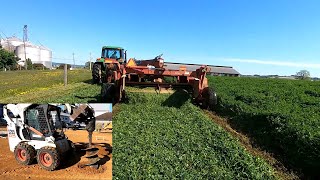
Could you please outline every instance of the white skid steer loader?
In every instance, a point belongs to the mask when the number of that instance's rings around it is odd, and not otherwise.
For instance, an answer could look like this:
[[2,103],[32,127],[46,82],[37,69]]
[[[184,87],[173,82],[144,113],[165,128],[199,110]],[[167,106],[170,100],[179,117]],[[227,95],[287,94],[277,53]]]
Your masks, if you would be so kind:
[[35,104],[9,104],[4,106],[3,111],[4,119],[7,121],[8,137],[10,149],[14,154],[15,158],[19,164],[28,165],[36,159],[41,168],[51,171],[56,169],[60,164],[62,156],[66,155],[68,152],[72,152],[74,148],[73,144],[65,135],[62,128],[62,124],[60,118],[60,108],[56,106],[48,104],[41,105]]

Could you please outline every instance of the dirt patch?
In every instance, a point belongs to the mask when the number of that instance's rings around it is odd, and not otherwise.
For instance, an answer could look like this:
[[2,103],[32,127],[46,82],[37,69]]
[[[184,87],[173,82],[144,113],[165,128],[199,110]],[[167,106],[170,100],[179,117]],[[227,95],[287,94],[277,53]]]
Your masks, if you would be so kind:
[[295,173],[291,172],[280,162],[275,158],[274,159],[273,155],[262,150],[255,146],[253,142],[250,139],[250,138],[243,134],[237,131],[231,127],[226,119],[220,117],[213,112],[204,109],[204,113],[211,118],[214,122],[227,131],[233,136],[237,138],[241,144],[245,147],[245,149],[253,155],[262,158],[268,162],[276,171],[277,176],[283,179],[299,179],[299,178]]
[[51,179],[95,179],[106,179],[104,180],[112,179],[112,133],[103,133],[93,132],[93,144],[104,150],[100,156],[101,158],[99,162],[100,166],[99,169],[95,169],[88,166],[84,168],[79,168],[78,165],[80,161],[86,153],[81,149],[85,149],[87,144],[87,132],[84,130],[67,130],[66,134],[70,140],[74,142],[77,150],[74,155],[65,157],[62,161],[60,168],[54,171],[47,171],[40,168],[36,163],[36,161],[31,165],[27,166],[19,165],[16,161],[13,154],[9,149],[8,139],[4,138],[0,138],[0,179],[12,180],[19,179],[42,179],[46,180]]

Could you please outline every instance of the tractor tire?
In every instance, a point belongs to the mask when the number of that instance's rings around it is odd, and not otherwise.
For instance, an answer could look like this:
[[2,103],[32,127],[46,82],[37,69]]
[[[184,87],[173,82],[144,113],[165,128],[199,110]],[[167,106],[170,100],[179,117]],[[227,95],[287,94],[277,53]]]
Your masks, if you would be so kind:
[[101,90],[101,94],[102,102],[109,103],[110,103],[114,104],[116,101],[115,97],[116,95],[116,91],[115,84],[111,83],[103,83],[102,86]]
[[97,63],[94,63],[93,66],[92,70],[93,84],[97,84],[102,83],[102,68],[101,64]]
[[14,152],[15,158],[19,164],[26,165],[31,165],[34,160],[36,155],[36,151],[35,150],[32,146],[27,144],[28,143],[19,143],[15,148]]
[[48,171],[52,171],[56,169],[59,166],[60,162],[60,155],[56,149],[52,147],[47,146],[38,150],[37,155],[37,160],[40,167]]
[[214,110],[214,109],[217,104],[217,97],[216,93],[213,88],[207,87],[209,88],[205,88],[202,93],[202,97],[204,98],[202,105],[204,109]]

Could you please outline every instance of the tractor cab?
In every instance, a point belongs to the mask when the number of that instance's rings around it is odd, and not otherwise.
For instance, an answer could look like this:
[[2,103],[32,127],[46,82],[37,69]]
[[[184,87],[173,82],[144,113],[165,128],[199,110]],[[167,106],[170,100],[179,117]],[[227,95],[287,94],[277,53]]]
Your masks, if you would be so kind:
[[101,58],[98,58],[96,62],[94,63],[92,67],[92,71],[93,83],[101,83],[106,81],[107,77],[110,77],[110,73],[113,71],[119,70],[120,66],[119,65],[125,64],[127,63],[126,54],[126,49],[125,51],[122,47],[112,46],[104,46],[103,45],[102,50]]
[[102,49],[101,60],[102,58],[105,59],[112,59],[117,61],[121,64],[126,63],[126,52],[123,48],[114,46],[104,46]]

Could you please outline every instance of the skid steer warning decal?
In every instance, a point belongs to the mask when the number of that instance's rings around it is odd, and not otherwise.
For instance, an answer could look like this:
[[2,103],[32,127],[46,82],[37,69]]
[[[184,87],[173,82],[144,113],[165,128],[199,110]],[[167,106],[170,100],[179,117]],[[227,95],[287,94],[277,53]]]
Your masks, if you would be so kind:
[[8,130],[8,137],[16,138],[14,137],[16,137],[15,132],[14,130]]

